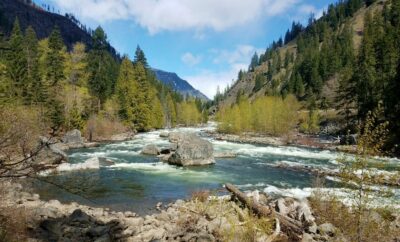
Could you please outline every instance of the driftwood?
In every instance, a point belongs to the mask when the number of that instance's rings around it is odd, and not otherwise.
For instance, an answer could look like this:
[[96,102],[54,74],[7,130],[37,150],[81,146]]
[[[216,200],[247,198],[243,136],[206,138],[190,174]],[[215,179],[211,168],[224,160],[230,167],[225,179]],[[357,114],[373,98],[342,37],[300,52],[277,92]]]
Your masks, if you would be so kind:
[[283,232],[287,233],[292,239],[296,240],[301,239],[303,232],[302,224],[299,222],[293,219],[276,212],[275,210],[270,208],[269,206],[265,206],[260,204],[247,196],[233,185],[228,183],[229,184],[225,184],[225,188],[230,192],[241,202],[245,205],[255,213],[260,216],[267,217],[274,217],[280,221],[280,226]]

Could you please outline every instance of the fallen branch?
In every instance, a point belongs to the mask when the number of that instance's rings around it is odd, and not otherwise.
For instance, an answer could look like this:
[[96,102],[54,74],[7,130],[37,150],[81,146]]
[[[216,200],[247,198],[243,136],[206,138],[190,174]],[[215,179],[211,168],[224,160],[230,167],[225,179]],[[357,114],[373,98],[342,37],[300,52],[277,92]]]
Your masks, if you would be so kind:
[[300,240],[303,233],[303,231],[301,223],[293,219],[276,212],[268,206],[265,206],[260,204],[248,197],[242,192],[233,185],[228,183],[229,184],[225,184],[225,188],[230,192],[241,202],[259,216],[270,217],[274,217],[279,220],[282,231],[288,234],[293,240]]

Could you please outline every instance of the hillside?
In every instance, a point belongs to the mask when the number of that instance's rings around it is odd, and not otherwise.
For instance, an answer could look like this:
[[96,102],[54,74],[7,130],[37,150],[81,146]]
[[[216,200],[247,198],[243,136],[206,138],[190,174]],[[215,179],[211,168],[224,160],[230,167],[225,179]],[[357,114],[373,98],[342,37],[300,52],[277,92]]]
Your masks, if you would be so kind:
[[[260,96],[282,94],[289,84],[294,68],[298,68],[296,65],[298,54],[298,44],[299,36],[307,35],[311,28],[322,21],[316,20],[314,24],[305,28],[291,41],[279,47],[275,42],[260,56],[259,63],[251,70],[244,72],[241,79],[237,80],[228,90],[223,96],[219,102],[219,106],[228,106],[235,103],[238,96],[242,95],[248,97],[251,101]],[[333,35],[339,35],[343,30],[344,26],[349,26],[352,30],[352,35],[354,51],[357,52],[360,47],[364,29],[364,19],[367,12],[381,12],[384,4],[386,0],[377,1],[369,6],[364,6],[357,10],[351,17],[347,17]],[[323,84],[319,98],[320,100],[324,99],[328,104],[333,105],[337,96],[335,91],[339,88],[338,74],[343,70],[339,68],[322,80]],[[274,63],[278,61],[281,63],[272,74],[269,71]],[[320,39],[319,48],[320,52],[325,40]],[[307,98],[303,95],[299,95],[301,100]],[[291,60],[286,63],[288,56]]]
[[171,87],[174,90],[178,92],[184,96],[189,96],[201,99],[201,100],[208,101],[208,97],[204,95],[204,94],[197,90],[186,81],[179,77],[176,73],[168,72],[156,69],[152,69],[156,75],[157,79],[158,79],[166,85]]
[[[293,23],[292,28],[286,32],[285,38],[272,43],[261,56],[254,55],[247,71],[241,71],[236,82],[222,94],[217,95],[215,101],[219,110],[219,121],[223,121],[226,132],[267,131],[272,125],[263,130],[259,130],[261,124],[276,120],[283,117],[277,117],[267,120],[268,116],[257,117],[265,109],[272,109],[279,113],[293,111],[293,106],[287,104],[294,98],[299,102],[299,108],[295,123],[289,125],[287,130],[293,130],[308,134],[317,134],[326,133],[337,135],[362,132],[362,127],[368,119],[371,112],[379,113],[380,122],[387,123],[390,131],[386,137],[386,148],[392,153],[400,153],[399,147],[400,141],[398,135],[400,131],[400,99],[398,93],[400,82],[400,0],[346,0],[330,5],[321,18],[317,19],[310,17],[308,25],[304,26],[298,23]],[[266,133],[273,134],[280,133],[275,130]],[[284,100],[283,104],[277,99]],[[237,118],[242,120],[234,122]],[[293,119],[289,117],[285,121]]]
[[[16,18],[18,18],[22,30],[25,30],[28,26],[32,26],[36,33],[38,38],[41,39],[48,37],[51,33],[55,25],[58,26],[65,44],[70,51],[76,42],[82,42],[90,49],[92,45],[92,39],[91,34],[81,28],[69,18],[65,16],[49,12],[39,7],[27,4],[19,0],[2,0],[0,3],[0,30],[8,36],[11,32],[13,24]],[[117,54],[114,48],[108,45],[109,52],[115,57]]]

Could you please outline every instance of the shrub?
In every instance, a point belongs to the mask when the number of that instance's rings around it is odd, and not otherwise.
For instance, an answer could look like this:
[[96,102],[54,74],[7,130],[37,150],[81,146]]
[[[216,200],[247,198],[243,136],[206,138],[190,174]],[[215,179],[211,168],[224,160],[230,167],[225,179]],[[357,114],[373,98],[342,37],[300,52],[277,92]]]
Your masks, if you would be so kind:
[[256,132],[273,135],[287,135],[296,126],[298,121],[297,114],[300,105],[294,96],[289,96],[284,99],[277,97],[262,97],[257,99],[251,103],[246,99],[241,98],[240,102],[232,107],[223,107],[217,115],[217,119],[220,123],[218,127],[220,132],[230,133],[251,132]]
[[107,140],[113,135],[125,132],[126,132],[130,129],[128,127],[124,126],[122,122],[115,118],[111,118],[107,117],[105,117],[105,115],[98,114],[100,115],[92,115],[87,122],[87,123],[84,134],[86,138],[87,137],[89,141],[98,140]]

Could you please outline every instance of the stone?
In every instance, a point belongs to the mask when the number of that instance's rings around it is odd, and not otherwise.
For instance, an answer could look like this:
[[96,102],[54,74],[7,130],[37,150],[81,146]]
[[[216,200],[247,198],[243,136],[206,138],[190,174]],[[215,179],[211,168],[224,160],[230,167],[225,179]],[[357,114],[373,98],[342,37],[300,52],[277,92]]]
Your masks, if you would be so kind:
[[165,230],[162,228],[155,228],[148,231],[142,233],[142,238],[144,241],[161,240],[163,237],[165,233]]
[[142,149],[141,154],[148,155],[154,155],[156,156],[160,154],[160,150],[156,145],[152,144],[146,146]]
[[210,142],[200,138],[193,134],[188,134],[178,133],[177,137],[179,138],[177,143],[178,147],[174,154],[169,158],[168,163],[171,164],[181,166],[197,166],[214,164],[215,162],[213,155],[213,147]]
[[137,216],[136,215],[136,214],[130,211],[127,211],[124,213],[125,217],[129,218]]
[[169,141],[172,143],[177,143],[182,140],[185,135],[184,133],[176,132],[172,132],[174,133],[169,133]]
[[90,221],[90,217],[80,209],[76,209],[69,217],[70,222],[87,223],[91,222]]
[[213,156],[216,158],[235,158],[237,157],[237,153],[231,152],[218,152]]
[[169,137],[169,133],[167,132],[161,132],[159,136],[159,137],[164,138],[168,138]]
[[36,160],[40,162],[41,164],[46,165],[57,165],[68,161],[68,157],[66,153],[63,151],[57,148],[57,146],[51,144],[52,141],[50,141],[45,137],[40,137],[40,148],[41,148],[37,155]]
[[302,237],[302,238],[301,242],[315,242],[315,240],[314,240],[312,235],[305,233],[304,233]]
[[109,229],[107,226],[98,226],[90,228],[88,232],[87,233],[89,236],[94,237],[100,237],[107,233],[108,233]]
[[332,224],[328,223],[324,223],[324,224],[318,226],[318,230],[321,235],[327,235],[331,237],[333,237],[336,233],[336,229]]
[[356,145],[357,143],[357,136],[356,134],[353,134],[349,135],[345,135],[340,138],[340,145]]
[[111,160],[104,157],[98,157],[99,162],[100,166],[110,166],[115,165],[115,162]]
[[80,143],[84,143],[84,139],[82,138],[81,133],[79,130],[75,129],[66,133],[62,139],[63,143],[68,144]]

